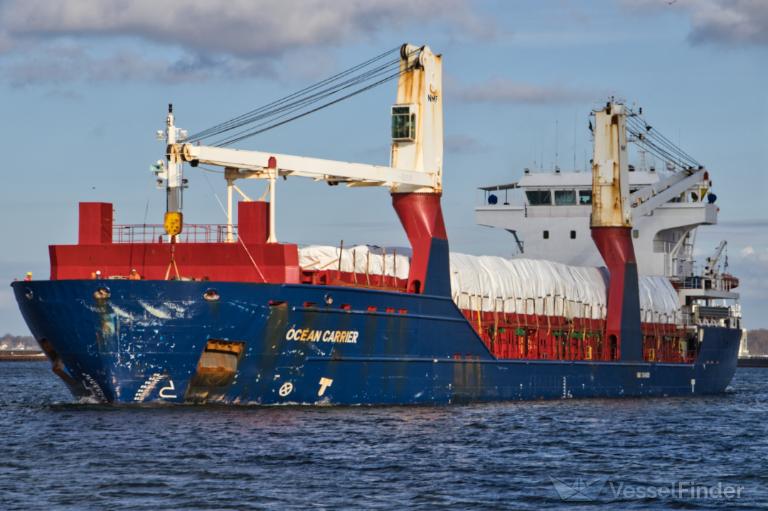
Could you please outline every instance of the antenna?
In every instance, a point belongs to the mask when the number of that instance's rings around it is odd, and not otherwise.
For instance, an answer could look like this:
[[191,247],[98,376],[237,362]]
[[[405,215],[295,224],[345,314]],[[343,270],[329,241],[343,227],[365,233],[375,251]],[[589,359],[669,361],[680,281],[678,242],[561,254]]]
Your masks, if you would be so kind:
[[559,122],[560,121],[556,120],[555,125],[556,130],[555,135],[555,167],[556,169],[559,165],[559,155],[558,151],[559,147]]
[[573,171],[576,171],[576,156],[577,136],[577,117],[576,112],[574,112],[573,127]]

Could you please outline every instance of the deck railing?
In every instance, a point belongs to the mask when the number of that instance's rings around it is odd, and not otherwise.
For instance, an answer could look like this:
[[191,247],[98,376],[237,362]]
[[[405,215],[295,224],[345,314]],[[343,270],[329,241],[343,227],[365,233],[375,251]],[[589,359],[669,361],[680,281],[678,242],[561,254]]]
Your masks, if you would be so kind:
[[[164,226],[160,224],[127,224],[113,226],[113,243],[166,243],[170,241],[168,236],[165,232]],[[227,232],[228,226],[224,224],[184,224],[182,233],[178,235],[177,242],[182,243],[222,243],[227,241]],[[232,225],[232,239],[237,240],[237,225]]]
[[721,291],[730,292],[738,285],[736,279],[720,276],[710,277],[706,277],[699,275],[694,275],[683,279],[679,286],[682,289],[691,289]]

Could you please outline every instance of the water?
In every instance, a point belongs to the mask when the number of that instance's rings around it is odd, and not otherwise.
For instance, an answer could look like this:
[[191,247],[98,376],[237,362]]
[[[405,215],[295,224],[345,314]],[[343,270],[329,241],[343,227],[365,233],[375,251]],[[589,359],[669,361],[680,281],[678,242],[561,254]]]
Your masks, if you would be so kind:
[[[153,509],[373,508],[538,509],[545,507],[591,508],[600,505],[610,508],[756,508],[768,504],[768,369],[739,369],[728,395],[704,398],[578,400],[441,407],[326,408],[188,407],[177,406],[133,408],[70,404],[70,396],[44,363],[0,363],[0,509],[146,510]],[[687,493],[673,497],[640,498],[637,493],[688,481],[707,487],[743,487],[739,497],[690,498]],[[572,486],[579,476],[590,485],[585,492],[591,502],[565,502],[559,497],[550,477]]]

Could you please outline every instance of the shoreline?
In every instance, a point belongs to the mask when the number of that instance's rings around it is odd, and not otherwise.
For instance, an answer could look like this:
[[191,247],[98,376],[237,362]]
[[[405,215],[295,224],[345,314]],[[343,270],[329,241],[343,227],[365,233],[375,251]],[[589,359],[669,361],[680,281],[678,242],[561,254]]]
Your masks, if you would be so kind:
[[0,361],[46,361],[48,360],[45,354],[41,351],[11,350],[13,351],[0,351]]
[[762,356],[744,357],[738,359],[738,367],[768,367],[768,356]]

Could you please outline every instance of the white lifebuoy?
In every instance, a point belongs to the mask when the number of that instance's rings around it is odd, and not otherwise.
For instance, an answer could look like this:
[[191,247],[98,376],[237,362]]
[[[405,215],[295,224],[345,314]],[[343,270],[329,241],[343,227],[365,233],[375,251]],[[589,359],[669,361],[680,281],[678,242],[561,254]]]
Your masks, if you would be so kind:
[[289,395],[293,390],[294,386],[291,382],[285,382],[280,388],[278,392],[281,397],[285,397]]

